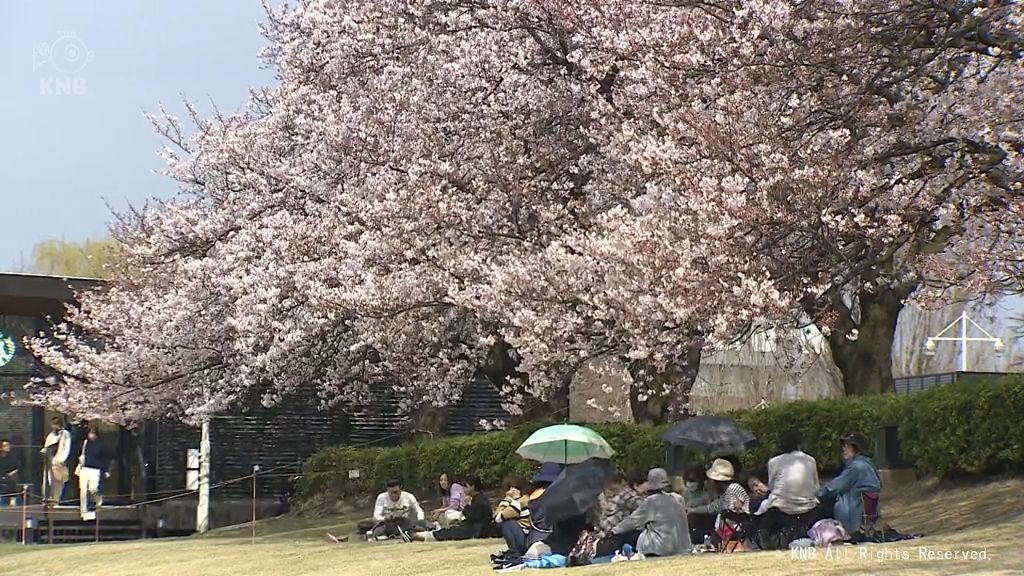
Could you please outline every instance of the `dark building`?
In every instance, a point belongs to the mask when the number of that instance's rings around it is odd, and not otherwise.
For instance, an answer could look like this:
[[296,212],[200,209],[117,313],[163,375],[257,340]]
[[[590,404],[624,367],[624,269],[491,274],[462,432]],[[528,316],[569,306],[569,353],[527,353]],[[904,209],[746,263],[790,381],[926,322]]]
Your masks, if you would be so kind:
[[[349,409],[320,410],[313,391],[286,399],[270,409],[257,405],[216,417],[211,421],[210,510],[211,528],[248,521],[251,517],[253,490],[251,475],[255,465],[262,470],[256,484],[257,507],[261,516],[281,511],[290,476],[300,473],[302,462],[318,450],[331,445],[399,444],[409,432],[408,418],[399,410],[400,399],[390,390],[381,390],[365,406]],[[106,425],[103,435],[117,457],[113,477],[104,483],[105,502],[121,504],[150,503],[138,509],[144,525],[151,527],[160,526],[167,532],[191,532],[195,525],[196,497],[193,491],[196,475],[194,454],[199,448],[200,430],[176,421],[152,421],[132,430]],[[61,318],[65,303],[72,301],[75,290],[101,287],[98,280],[0,273],[0,393],[24,398],[24,386],[40,369],[24,348],[23,338],[46,331],[52,322]],[[27,477],[42,480],[41,459],[38,452],[52,414],[38,407],[19,406],[0,399],[0,437],[9,438],[28,464]],[[468,434],[482,429],[481,421],[509,418],[501,406],[499,393],[486,377],[480,376],[468,385],[460,402],[448,409],[447,434]],[[83,427],[72,428],[76,448],[85,436]],[[72,479],[64,494],[78,494]]]
[[15,401],[25,398],[25,385],[36,373],[37,368],[33,359],[24,347],[24,338],[37,335],[49,327],[49,318],[60,319],[64,312],[64,304],[72,300],[74,290],[89,288],[98,285],[97,280],[18,274],[0,274],[0,438],[7,438],[22,458],[22,482],[30,482],[41,477],[38,452],[47,430],[45,423],[49,416],[42,408],[20,405]]

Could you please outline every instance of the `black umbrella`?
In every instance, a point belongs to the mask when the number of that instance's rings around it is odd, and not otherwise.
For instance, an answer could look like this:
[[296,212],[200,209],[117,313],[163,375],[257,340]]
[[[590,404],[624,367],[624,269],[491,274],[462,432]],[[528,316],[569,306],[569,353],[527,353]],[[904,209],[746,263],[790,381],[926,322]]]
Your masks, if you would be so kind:
[[598,503],[598,498],[615,473],[610,460],[593,458],[580,463],[567,466],[541,497],[541,503],[547,523],[552,526],[567,519],[585,514]]
[[672,445],[693,448],[701,451],[721,454],[738,453],[751,448],[757,444],[757,438],[749,431],[741,427],[732,419],[719,416],[695,416],[678,423],[662,434],[661,439]]

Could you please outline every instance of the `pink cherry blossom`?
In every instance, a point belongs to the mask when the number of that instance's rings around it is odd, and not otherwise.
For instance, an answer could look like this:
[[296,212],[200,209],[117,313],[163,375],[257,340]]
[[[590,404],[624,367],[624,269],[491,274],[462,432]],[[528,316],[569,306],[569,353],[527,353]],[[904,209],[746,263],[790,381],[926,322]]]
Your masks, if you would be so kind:
[[85,294],[53,337],[33,340],[33,351],[64,379],[58,386],[36,385],[39,400],[60,409],[126,421],[165,414],[194,419],[256,398],[268,404],[313,383],[324,404],[364,402],[371,386],[401,391],[409,406],[451,403],[498,342],[509,344],[520,365],[503,386],[510,409],[563,388],[578,366],[593,356],[618,355],[638,367],[638,395],[682,398],[692,382],[694,351],[738,339],[755,326],[814,321],[832,336],[833,349],[878,341],[859,313],[873,294],[939,296],[946,285],[998,290],[1019,270],[1024,115],[1023,10],[1017,2],[919,2],[915,0],[666,2],[607,0],[306,0],[294,7],[268,8],[266,60],[278,72],[278,84],[255,91],[246,113],[191,116],[192,131],[162,110],[151,119],[168,141],[166,173],[181,184],[181,195],[120,217],[115,233],[127,256],[108,288]]

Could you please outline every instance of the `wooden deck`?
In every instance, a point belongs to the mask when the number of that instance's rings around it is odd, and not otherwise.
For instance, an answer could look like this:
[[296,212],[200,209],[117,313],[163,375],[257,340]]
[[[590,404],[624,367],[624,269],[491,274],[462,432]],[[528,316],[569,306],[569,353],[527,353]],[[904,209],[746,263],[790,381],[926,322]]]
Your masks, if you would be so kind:
[[137,506],[119,506],[105,507],[96,509],[96,520],[82,521],[78,506],[67,506],[45,507],[41,505],[30,505],[23,508],[19,506],[0,507],[0,531],[14,535],[20,541],[23,517],[28,527],[28,541],[36,543],[72,543],[79,542],[125,540],[142,538],[147,535]]
[[[194,533],[196,524],[196,502],[194,496],[138,505],[105,506],[96,510],[96,520],[82,521],[78,507],[65,505],[48,508],[38,504],[26,506],[24,515],[29,525],[28,541],[38,543],[63,543],[120,540],[174,536],[186,536]],[[213,528],[240,524],[250,521],[252,516],[252,500],[213,500],[210,504],[210,523]],[[0,506],[0,541],[20,541],[23,510],[21,506]],[[262,519],[276,516],[286,512],[278,501],[266,499],[257,500],[257,517]]]

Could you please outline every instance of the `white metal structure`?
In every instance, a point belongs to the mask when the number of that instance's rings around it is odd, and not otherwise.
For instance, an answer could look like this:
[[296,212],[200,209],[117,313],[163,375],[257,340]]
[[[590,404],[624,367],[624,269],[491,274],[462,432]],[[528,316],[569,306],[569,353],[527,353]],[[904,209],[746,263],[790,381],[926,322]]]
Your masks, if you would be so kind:
[[[925,344],[925,355],[930,357],[935,355],[938,342],[950,341],[960,343],[961,366],[960,372],[968,372],[968,355],[967,346],[969,342],[982,342],[992,344],[996,354],[1001,355],[1005,350],[1005,345],[1001,339],[993,336],[967,316],[966,312],[962,312],[956,320],[947,326],[935,336],[928,337]],[[957,325],[960,325],[960,333],[958,337],[943,336]],[[967,334],[971,325],[984,335],[983,337],[972,337]]]
[[199,456],[198,495],[196,532],[205,533],[209,528],[209,485],[210,463],[210,444],[209,431],[210,421],[207,416],[202,423]]

